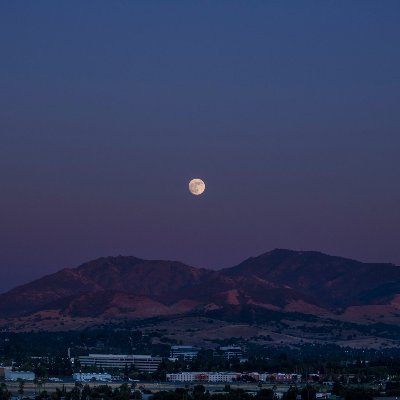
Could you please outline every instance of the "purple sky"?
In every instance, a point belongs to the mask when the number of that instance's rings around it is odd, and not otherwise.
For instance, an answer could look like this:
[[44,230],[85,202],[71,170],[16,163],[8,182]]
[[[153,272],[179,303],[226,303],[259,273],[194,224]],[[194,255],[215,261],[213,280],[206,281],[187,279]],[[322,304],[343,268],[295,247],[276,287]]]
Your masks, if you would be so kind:
[[[215,268],[227,266],[276,247],[321,251],[368,261],[400,263],[400,46],[400,1],[389,1],[206,1],[84,1],[70,2],[8,0],[0,2],[0,292],[47,273],[101,256],[122,254],[148,258],[177,259],[196,266]],[[206,180],[206,194],[196,197],[188,193],[187,182],[195,176]]]

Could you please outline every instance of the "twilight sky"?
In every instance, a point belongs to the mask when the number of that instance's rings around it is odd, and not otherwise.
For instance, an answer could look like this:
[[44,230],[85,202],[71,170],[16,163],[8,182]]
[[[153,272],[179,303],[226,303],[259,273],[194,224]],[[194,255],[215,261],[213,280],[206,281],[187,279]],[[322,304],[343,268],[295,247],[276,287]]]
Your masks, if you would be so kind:
[[[3,0],[0,7],[0,292],[50,272],[101,256],[122,254],[150,258],[175,259],[197,266],[216,268],[228,266],[276,247],[321,251],[368,261],[400,262],[400,2],[396,0],[356,1],[76,1],[68,2]],[[208,188],[203,196],[190,196],[186,183],[195,176],[204,179]]]

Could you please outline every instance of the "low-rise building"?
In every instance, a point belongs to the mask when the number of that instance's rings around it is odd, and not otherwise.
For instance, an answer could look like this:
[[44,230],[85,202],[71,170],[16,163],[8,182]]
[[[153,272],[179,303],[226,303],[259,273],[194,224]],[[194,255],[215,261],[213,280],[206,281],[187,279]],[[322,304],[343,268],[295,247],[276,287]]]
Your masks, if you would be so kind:
[[179,373],[176,373],[166,374],[166,377],[167,381],[176,382],[190,382],[194,381],[194,376],[192,372],[183,372]]
[[301,380],[301,376],[300,374],[288,373],[274,373],[269,375],[269,380],[281,383],[296,382]]
[[4,376],[5,380],[13,381],[22,380],[29,381],[33,381],[35,378],[35,373],[31,371],[14,371],[13,372],[11,368],[5,368],[4,371]]
[[80,373],[74,373],[72,377],[73,377],[73,380],[82,382],[97,381],[101,381],[106,382],[111,381],[111,374],[103,373],[84,373],[78,372]]
[[271,374],[267,373],[263,372],[265,373],[260,373],[259,376],[259,380],[263,382],[269,381],[270,379],[270,375]]
[[242,373],[242,379],[243,381],[245,377],[246,378],[254,381],[258,381],[262,380],[261,378],[261,374],[257,372],[250,372],[246,373]]
[[237,380],[240,376],[240,374],[233,372],[226,372],[222,373],[214,372],[213,373],[209,373],[209,377],[208,381],[211,382],[232,382]]
[[182,373],[166,374],[167,381],[176,382],[232,382],[236,380],[240,377],[240,373],[232,372],[180,372]]

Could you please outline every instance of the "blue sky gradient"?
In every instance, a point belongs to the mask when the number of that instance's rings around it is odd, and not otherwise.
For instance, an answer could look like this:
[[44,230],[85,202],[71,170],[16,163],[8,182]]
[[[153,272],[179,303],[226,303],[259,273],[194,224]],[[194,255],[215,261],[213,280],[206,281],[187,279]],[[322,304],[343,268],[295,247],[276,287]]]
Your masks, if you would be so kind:
[[[214,268],[226,267],[275,247],[322,251],[367,261],[400,262],[400,157],[400,3],[396,1],[137,1],[9,1],[0,2],[0,266],[2,273],[0,292],[33,278],[104,255],[126,254],[147,258],[177,259],[193,265]],[[187,192],[187,182],[194,176],[206,180],[206,194],[195,198]]]

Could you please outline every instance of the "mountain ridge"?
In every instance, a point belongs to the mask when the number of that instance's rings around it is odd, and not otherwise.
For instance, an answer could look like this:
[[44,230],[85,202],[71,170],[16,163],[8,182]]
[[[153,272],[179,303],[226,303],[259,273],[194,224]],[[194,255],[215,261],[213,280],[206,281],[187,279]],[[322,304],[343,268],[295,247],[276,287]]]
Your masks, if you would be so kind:
[[89,325],[124,319],[133,320],[152,317],[182,315],[198,310],[222,310],[232,307],[254,306],[260,309],[277,310],[284,313],[294,311],[304,315],[327,316],[338,320],[383,321],[400,322],[400,267],[386,263],[367,263],[314,251],[299,251],[284,249],[275,249],[255,257],[251,257],[232,267],[216,270],[193,267],[178,261],[146,260],[132,256],[101,257],[72,268],[66,268],[15,288],[0,295],[0,327],[15,329],[16,325],[23,329],[42,329],[42,321],[50,315],[64,321],[64,326],[72,319],[84,319]]

